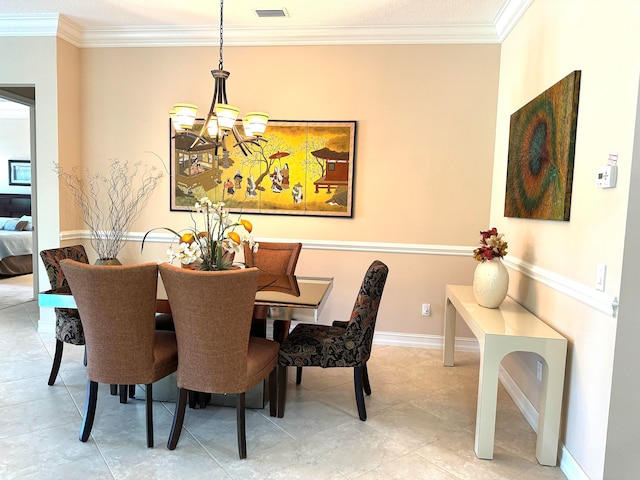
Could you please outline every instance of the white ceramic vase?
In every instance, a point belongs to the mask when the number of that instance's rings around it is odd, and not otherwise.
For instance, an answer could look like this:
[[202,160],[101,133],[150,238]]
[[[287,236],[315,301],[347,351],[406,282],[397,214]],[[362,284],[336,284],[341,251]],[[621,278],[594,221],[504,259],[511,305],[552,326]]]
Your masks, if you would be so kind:
[[480,262],[477,266],[474,274],[473,289],[475,298],[479,305],[489,308],[495,308],[499,307],[506,297],[508,288],[509,278],[508,272],[503,263],[501,258],[496,258]]

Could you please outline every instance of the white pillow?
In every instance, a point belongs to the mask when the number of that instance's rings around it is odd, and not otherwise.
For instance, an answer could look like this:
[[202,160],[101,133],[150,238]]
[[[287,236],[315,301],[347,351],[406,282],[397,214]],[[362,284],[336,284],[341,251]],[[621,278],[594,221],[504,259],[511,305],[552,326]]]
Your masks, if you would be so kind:
[[21,220],[18,218],[11,218],[9,219],[8,219],[4,226],[4,230],[11,231],[23,231],[29,222]]

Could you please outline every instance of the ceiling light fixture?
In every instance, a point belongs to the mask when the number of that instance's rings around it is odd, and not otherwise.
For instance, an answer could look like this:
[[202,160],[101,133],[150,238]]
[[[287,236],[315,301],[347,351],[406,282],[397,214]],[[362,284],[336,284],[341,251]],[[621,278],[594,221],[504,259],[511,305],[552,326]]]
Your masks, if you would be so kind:
[[176,137],[181,136],[189,140],[182,143],[187,151],[195,151],[214,148],[216,157],[219,153],[222,148],[223,157],[228,158],[229,153],[225,143],[226,138],[231,132],[236,142],[234,146],[238,146],[244,155],[251,153],[247,145],[251,143],[257,144],[261,140],[267,125],[269,114],[264,112],[249,112],[242,118],[243,128],[243,134],[241,134],[236,125],[236,120],[239,114],[239,108],[228,104],[226,89],[226,81],[230,74],[223,69],[223,6],[224,0],[220,0],[220,27],[219,64],[218,69],[210,71],[214,79],[214,91],[211,106],[204,122],[198,129],[192,131],[197,115],[197,105],[182,103],[174,104],[170,114],[176,133]]

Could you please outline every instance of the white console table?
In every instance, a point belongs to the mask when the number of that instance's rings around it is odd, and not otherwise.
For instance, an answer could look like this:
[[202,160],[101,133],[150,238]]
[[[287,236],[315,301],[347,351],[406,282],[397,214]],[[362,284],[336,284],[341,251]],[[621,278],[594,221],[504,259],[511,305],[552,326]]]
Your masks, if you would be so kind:
[[499,366],[503,357],[509,353],[519,351],[536,353],[544,359],[540,408],[537,433],[536,456],[540,464],[554,466],[557,462],[558,445],[567,347],[567,340],[548,325],[508,297],[498,309],[489,309],[476,304],[472,286],[446,285],[443,362],[445,366],[454,366],[456,311],[478,339],[480,350],[480,364],[475,435],[475,453],[480,458],[493,459]]

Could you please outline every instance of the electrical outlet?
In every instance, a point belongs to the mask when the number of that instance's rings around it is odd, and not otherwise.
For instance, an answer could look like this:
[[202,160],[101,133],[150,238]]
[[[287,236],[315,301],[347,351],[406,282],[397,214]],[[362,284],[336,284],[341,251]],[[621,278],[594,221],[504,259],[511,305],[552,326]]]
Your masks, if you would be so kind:
[[541,360],[537,360],[537,369],[536,373],[537,379],[538,381],[542,381],[543,364]]
[[426,303],[422,304],[422,311],[421,309],[422,316],[429,316],[431,315],[431,311],[430,304]]

